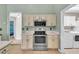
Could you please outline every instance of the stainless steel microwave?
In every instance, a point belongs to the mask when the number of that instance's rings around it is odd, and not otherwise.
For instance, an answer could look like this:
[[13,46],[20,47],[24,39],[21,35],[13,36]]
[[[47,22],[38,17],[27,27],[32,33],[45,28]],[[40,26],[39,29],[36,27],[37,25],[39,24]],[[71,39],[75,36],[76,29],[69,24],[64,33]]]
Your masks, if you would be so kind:
[[34,21],[34,26],[46,26],[46,21]]

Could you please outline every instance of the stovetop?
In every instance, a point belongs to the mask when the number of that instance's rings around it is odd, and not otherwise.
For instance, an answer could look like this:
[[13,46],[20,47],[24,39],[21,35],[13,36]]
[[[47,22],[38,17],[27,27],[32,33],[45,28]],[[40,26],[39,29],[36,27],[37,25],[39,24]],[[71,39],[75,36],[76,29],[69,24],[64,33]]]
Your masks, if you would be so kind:
[[34,35],[47,35],[45,31],[35,31]]

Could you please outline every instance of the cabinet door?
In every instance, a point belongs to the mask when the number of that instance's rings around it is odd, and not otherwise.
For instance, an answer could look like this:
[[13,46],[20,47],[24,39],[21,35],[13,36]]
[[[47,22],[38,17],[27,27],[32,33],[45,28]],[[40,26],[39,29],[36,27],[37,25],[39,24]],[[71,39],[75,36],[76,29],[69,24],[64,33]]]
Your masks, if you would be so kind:
[[64,16],[64,26],[75,26],[76,24],[75,18],[77,17],[74,16]]
[[50,16],[51,18],[51,22],[52,26],[56,26],[56,15],[52,15]]
[[48,36],[48,48],[53,48],[53,45],[52,36]]
[[56,15],[48,15],[46,16],[47,20],[47,26],[56,26]]
[[51,20],[49,16],[46,16],[46,22],[47,26],[51,26]]
[[53,35],[49,36],[48,37],[48,48],[58,48],[58,37],[56,36],[51,36]]
[[64,36],[63,43],[63,47],[66,48],[72,48],[73,46],[73,34],[72,33],[68,33],[64,32],[63,38]]
[[28,49],[33,49],[33,36],[28,36]]
[[29,15],[31,16],[28,16],[28,26],[34,26],[33,16]]
[[28,15],[23,15],[23,24],[22,22],[23,26],[28,26]]
[[73,46],[73,48],[79,48],[79,42],[77,41],[78,42],[74,41]]
[[28,47],[27,41],[28,37],[25,32],[23,35],[22,33],[22,41],[21,48],[23,49],[27,49],[28,48],[27,45]]
[[52,41],[53,47],[54,48],[58,48],[59,41],[58,36],[52,36],[52,39],[53,43]]
[[33,49],[33,36],[27,35],[23,35],[23,38],[21,46],[22,49]]
[[23,25],[26,26],[33,26],[34,22],[33,24],[33,15],[24,15],[23,18]]

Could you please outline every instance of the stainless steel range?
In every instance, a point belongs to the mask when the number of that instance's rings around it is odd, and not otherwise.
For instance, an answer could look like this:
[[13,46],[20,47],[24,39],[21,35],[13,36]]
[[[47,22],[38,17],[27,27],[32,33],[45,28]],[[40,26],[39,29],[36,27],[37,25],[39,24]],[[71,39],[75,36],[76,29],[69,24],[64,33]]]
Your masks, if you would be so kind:
[[47,37],[46,39],[47,35],[44,28],[46,25],[46,21],[36,21],[35,20],[34,25],[36,28],[35,27],[34,38],[34,45],[33,43],[34,50],[47,50]]
[[35,31],[34,36],[34,50],[47,50],[47,38],[46,40],[47,35],[46,35],[45,31]]

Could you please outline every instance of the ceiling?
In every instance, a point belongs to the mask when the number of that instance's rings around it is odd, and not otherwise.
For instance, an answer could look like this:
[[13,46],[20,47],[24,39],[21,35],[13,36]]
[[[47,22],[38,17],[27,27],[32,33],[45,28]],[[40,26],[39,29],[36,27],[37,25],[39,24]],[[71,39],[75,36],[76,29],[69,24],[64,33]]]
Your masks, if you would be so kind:
[[66,13],[79,13],[79,4],[77,5],[75,5],[71,8],[66,11]]
[[68,5],[66,4],[10,4],[8,5],[7,6],[7,12],[15,12],[19,11],[17,12],[30,13],[56,13],[56,12],[61,10],[62,9]]

